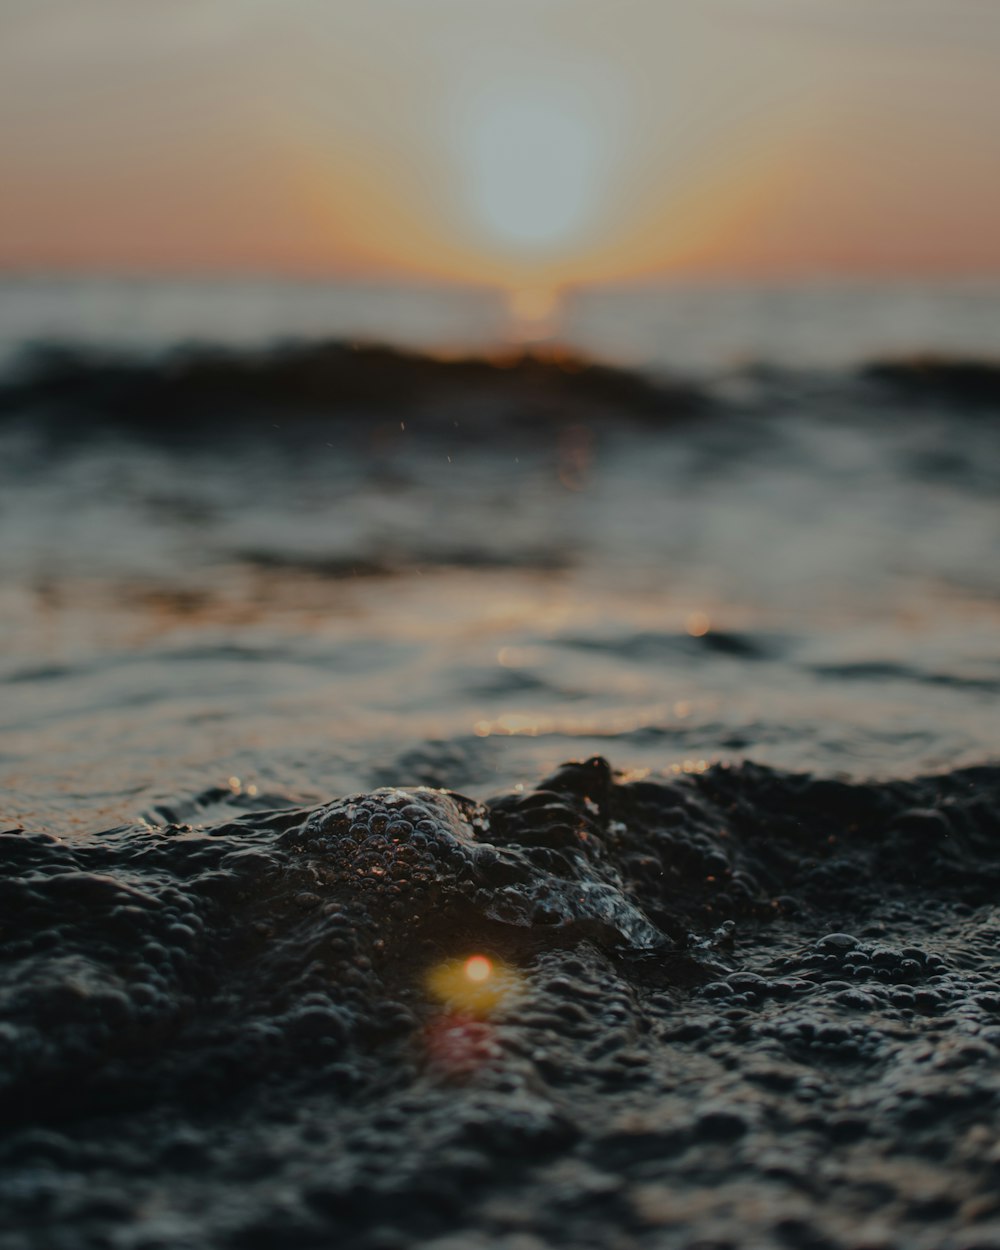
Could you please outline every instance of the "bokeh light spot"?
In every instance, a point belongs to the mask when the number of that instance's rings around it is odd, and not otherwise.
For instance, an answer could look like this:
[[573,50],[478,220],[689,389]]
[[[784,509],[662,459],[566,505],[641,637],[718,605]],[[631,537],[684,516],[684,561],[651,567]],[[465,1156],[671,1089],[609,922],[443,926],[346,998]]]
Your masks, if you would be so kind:
[[491,1015],[517,986],[518,978],[514,970],[499,962],[481,954],[475,954],[464,958],[447,960],[430,969],[426,981],[428,992],[449,1011],[473,1018],[482,1019]]
[[492,963],[485,956],[476,955],[469,958],[465,964],[465,975],[471,982],[482,983],[489,979],[492,972]]

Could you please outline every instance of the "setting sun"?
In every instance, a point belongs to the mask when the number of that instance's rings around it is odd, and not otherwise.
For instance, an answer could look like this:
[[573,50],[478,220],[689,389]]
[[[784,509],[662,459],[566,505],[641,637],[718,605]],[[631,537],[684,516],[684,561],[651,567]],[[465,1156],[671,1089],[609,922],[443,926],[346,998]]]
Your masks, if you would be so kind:
[[594,1],[457,5],[446,0],[310,5],[300,1],[142,7],[106,0],[102,9],[115,38],[102,37],[90,13],[65,5],[16,5],[0,49],[0,97],[11,120],[0,142],[6,184],[0,264],[14,269],[281,273],[314,276],[414,277],[524,289],[662,276],[962,273],[1000,267],[1000,173],[993,124],[1000,98],[994,60],[1000,32],[995,8],[961,0],[942,8],[920,3],[900,39],[890,4],[805,6],[785,0],[715,0],[698,6],[643,0],[615,6]]
[[601,188],[597,119],[587,116],[586,101],[552,88],[544,90],[509,82],[505,87],[484,93],[473,103],[462,123],[459,155],[472,213],[484,228],[489,242],[507,247],[520,256],[558,251],[575,242],[592,216]]

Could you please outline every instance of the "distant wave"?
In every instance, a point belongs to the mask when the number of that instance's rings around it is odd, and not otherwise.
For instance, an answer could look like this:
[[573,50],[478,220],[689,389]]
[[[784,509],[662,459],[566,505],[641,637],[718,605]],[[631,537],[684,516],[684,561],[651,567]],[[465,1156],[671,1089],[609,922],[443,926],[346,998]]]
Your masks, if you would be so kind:
[[697,381],[614,366],[567,350],[522,351],[496,355],[443,358],[375,344],[302,341],[258,351],[200,344],[149,357],[88,349],[68,344],[39,344],[25,350],[0,384],[0,420],[26,413],[61,427],[80,418],[147,434],[182,433],[239,423],[246,428],[282,419],[351,419],[403,409],[423,424],[452,423],[458,405],[463,426],[485,430],[515,423],[544,428],[571,420],[626,419],[656,425],[785,395],[789,389],[865,390],[866,397],[936,404],[978,412],[1000,404],[1000,360],[930,356],[873,360],[855,369],[833,372],[788,370],[760,363]]
[[360,346],[340,341],[283,345],[257,352],[201,344],[150,358],[86,350],[63,344],[38,345],[25,352],[0,388],[0,416],[27,411],[53,417],[77,416],[82,412],[141,431],[274,417],[274,413],[325,417],[461,398],[468,418],[493,416],[488,405],[501,401],[518,407],[532,417],[557,415],[563,405],[586,406],[658,420],[690,415],[708,405],[707,395],[694,384],[656,379],[566,352],[530,353],[445,359],[378,345]]
[[994,360],[919,355],[909,358],[871,362],[861,371],[864,377],[907,397],[952,402],[970,406],[987,406],[1000,405],[1000,361]]

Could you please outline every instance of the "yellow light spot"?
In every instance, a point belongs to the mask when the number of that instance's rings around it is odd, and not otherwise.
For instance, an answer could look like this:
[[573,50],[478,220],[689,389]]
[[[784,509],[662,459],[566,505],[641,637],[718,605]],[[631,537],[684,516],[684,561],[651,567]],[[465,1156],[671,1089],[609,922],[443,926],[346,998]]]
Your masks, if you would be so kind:
[[482,1019],[492,1014],[516,987],[517,977],[513,970],[485,956],[477,954],[463,959],[448,960],[432,968],[427,975],[426,984],[429,993],[450,1010],[469,1017]]
[[465,975],[472,982],[483,982],[489,979],[492,972],[492,964],[485,956],[477,955],[469,958],[465,964]]
[[230,776],[228,779],[228,783],[231,789],[235,791],[240,789],[241,785],[240,777],[235,776]]
[[689,635],[693,637],[701,637],[708,633],[711,625],[710,618],[703,612],[694,612],[689,615],[686,622],[686,630]]

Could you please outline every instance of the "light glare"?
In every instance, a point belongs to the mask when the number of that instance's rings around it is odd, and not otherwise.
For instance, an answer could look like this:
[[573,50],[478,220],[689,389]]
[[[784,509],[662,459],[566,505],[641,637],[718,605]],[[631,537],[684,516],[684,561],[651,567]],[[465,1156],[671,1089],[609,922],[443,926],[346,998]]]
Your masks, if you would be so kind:
[[503,963],[480,954],[475,954],[464,958],[447,960],[429,969],[426,978],[426,987],[430,995],[453,1014],[473,1019],[485,1019],[492,1015],[504,1001],[516,988],[519,979],[515,971]]
[[465,975],[471,982],[482,983],[489,979],[492,971],[492,965],[486,957],[480,955],[476,955],[469,958],[465,964]]

